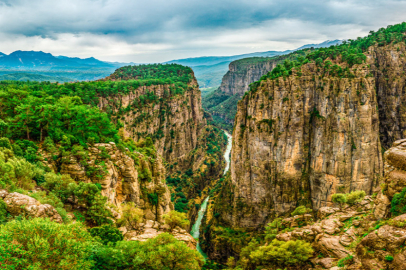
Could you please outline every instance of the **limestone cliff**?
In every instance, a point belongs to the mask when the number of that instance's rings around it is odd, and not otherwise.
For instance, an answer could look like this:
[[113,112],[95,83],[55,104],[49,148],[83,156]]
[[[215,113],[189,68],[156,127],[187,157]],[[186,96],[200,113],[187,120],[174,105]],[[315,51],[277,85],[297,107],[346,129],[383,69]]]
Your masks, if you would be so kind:
[[[170,84],[162,84],[146,86],[141,86],[126,94],[121,94],[105,97],[99,99],[99,108],[111,111],[116,114],[117,119],[121,121],[123,125],[123,133],[124,137],[131,138],[136,141],[140,139],[149,136],[154,139],[154,144],[159,154],[163,156],[166,161],[170,163],[178,163],[179,167],[183,169],[189,165],[187,158],[188,153],[195,149],[198,143],[198,138],[206,124],[201,105],[201,95],[194,77],[188,84],[188,89],[180,94],[174,94],[173,91],[174,86]],[[149,100],[148,97],[154,97]]]
[[292,211],[298,204],[307,204],[316,210],[322,207],[331,205],[331,194],[361,189],[372,195],[372,189],[378,186],[383,172],[382,148],[386,148],[394,141],[404,136],[405,121],[404,88],[405,53],[406,49],[404,44],[399,43],[385,46],[371,46],[365,53],[366,63],[350,67],[339,58],[332,60],[332,64],[348,71],[348,76],[337,76],[330,70],[317,66],[314,62],[303,65],[298,72],[294,70],[292,75],[275,79],[262,80],[256,89],[249,92],[238,105],[233,136],[234,140],[231,161],[231,178],[228,185],[229,191],[233,194],[228,202],[232,207],[222,212],[221,217],[224,223],[233,227],[258,228],[263,226],[275,217]]
[[286,60],[295,60],[297,57],[305,55],[311,51],[307,49],[281,56],[267,57],[258,57],[246,58],[234,61],[230,63],[228,72],[224,75],[220,88],[204,98],[203,103],[204,109],[214,115],[216,122],[221,123],[231,132],[237,108],[237,103],[245,93],[249,90],[250,84],[259,80],[264,75],[265,75],[279,64]]

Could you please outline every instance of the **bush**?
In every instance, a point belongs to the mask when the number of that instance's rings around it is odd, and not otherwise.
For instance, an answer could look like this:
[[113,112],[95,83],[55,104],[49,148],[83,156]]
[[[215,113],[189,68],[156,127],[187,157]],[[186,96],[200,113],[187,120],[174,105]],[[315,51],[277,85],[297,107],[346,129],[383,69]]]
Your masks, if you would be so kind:
[[163,216],[164,219],[166,224],[170,226],[171,229],[173,229],[177,226],[178,226],[185,229],[189,226],[190,223],[185,213],[181,213],[176,211],[170,211],[169,213]]
[[106,269],[111,270],[115,269],[124,270],[130,269],[167,270],[194,270],[201,269],[204,262],[202,256],[195,250],[190,249],[184,242],[178,240],[168,233],[163,233],[154,238],[144,242],[134,241],[125,241],[117,242],[116,247],[103,246],[105,247],[97,247],[92,258],[96,264],[95,269]]
[[339,260],[337,264],[338,267],[345,267],[347,265],[351,264],[353,261],[353,256],[351,255],[350,255],[346,256],[346,257]]
[[397,216],[406,213],[406,187],[399,193],[395,194],[391,202],[391,210],[390,210],[393,216]]
[[393,261],[394,260],[393,256],[389,255],[387,255],[386,257],[385,255],[385,260],[389,262]]
[[142,222],[144,214],[142,209],[138,208],[136,208],[134,203],[132,202],[128,202],[130,203],[123,204],[122,207],[122,217],[117,221],[117,225],[120,226],[129,226],[133,229],[137,229],[140,222],[141,223]]
[[250,254],[250,257],[255,264],[259,266],[266,267],[284,266],[293,265],[297,266],[304,263],[311,257],[314,252],[310,244],[304,241],[299,240],[283,241],[279,241],[275,239],[268,245],[260,247],[255,251]]
[[89,229],[90,234],[94,237],[99,237],[104,245],[106,245],[109,243],[115,243],[123,240],[123,236],[121,232],[116,228],[111,226],[112,225],[104,225],[100,227],[96,227]]
[[92,250],[95,245],[90,234],[86,230],[81,223],[75,223],[67,225],[58,224],[47,219],[39,218],[29,220],[11,221],[0,227],[0,261],[3,269],[92,269],[93,261],[89,260]]
[[357,190],[350,193],[345,194],[341,193],[337,193],[332,195],[332,201],[335,203],[339,204],[341,208],[346,204],[351,205],[351,206],[356,204],[362,201],[364,198],[366,194],[365,191],[361,190]]
[[365,191],[361,190],[356,190],[358,191],[354,191],[346,195],[347,204],[352,205],[356,204],[362,201],[364,198],[366,194]]
[[347,201],[345,194],[339,193],[337,193],[332,195],[332,202],[336,203],[337,205],[338,203],[341,209],[346,203]]

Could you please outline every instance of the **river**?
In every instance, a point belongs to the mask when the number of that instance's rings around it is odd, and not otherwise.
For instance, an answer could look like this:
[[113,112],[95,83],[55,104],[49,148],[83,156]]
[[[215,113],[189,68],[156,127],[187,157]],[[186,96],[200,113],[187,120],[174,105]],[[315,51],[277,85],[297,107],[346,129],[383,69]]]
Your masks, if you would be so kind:
[[[199,241],[200,229],[201,223],[203,218],[206,211],[207,206],[209,198],[209,195],[203,202],[198,213],[198,217],[195,223],[192,228],[190,233],[192,237]],[[224,152],[224,157],[226,161],[226,166],[223,175],[225,175],[228,171],[230,167],[230,154],[232,146],[232,137],[227,131],[223,130],[225,133],[227,137],[228,141],[225,153]],[[200,246],[199,242],[198,242],[196,247],[198,252],[199,252],[206,260],[207,256],[203,251]]]

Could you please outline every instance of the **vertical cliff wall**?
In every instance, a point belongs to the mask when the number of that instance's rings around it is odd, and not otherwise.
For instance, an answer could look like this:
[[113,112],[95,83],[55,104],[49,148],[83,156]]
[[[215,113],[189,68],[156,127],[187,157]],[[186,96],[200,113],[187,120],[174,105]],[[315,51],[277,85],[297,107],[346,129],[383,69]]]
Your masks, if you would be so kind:
[[[293,75],[260,81],[259,87],[250,92],[239,102],[235,122],[231,163],[231,179],[228,187],[233,195],[228,202],[233,207],[222,213],[223,222],[233,227],[254,228],[262,227],[276,216],[291,212],[299,203],[311,206],[316,210],[323,206],[331,205],[331,194],[362,189],[371,194],[373,189],[378,186],[383,172],[382,150],[389,146],[392,142],[405,136],[405,107],[404,95],[405,75],[405,44],[394,44],[385,46],[372,46],[365,53],[366,63],[350,67],[348,76],[337,76],[330,70],[311,63],[303,65],[298,73],[293,69]],[[348,65],[338,59],[332,62],[345,69]]]

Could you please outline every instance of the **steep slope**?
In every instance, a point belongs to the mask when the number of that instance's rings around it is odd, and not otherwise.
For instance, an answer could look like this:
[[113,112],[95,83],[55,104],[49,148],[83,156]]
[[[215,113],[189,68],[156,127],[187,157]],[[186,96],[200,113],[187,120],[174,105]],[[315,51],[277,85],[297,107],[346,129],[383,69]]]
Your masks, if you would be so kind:
[[109,95],[99,99],[98,107],[109,113],[114,121],[122,125],[120,131],[123,137],[132,139],[136,141],[142,138],[151,137],[158,152],[165,159],[167,171],[167,183],[171,186],[173,194],[172,199],[175,205],[175,210],[182,212],[187,212],[191,221],[196,218],[201,192],[208,186],[212,185],[220,176],[225,164],[222,153],[225,148],[227,140],[225,134],[216,127],[210,124],[211,118],[206,119],[201,104],[201,95],[193,71],[189,68],[174,64],[169,65],[145,65],[120,68],[105,80],[123,83],[127,82],[123,92],[113,95]]
[[[254,83],[239,103],[235,123],[230,175],[217,199],[214,211],[218,218],[210,220],[211,229],[206,240],[213,244],[212,253],[218,255],[219,248],[214,224],[242,232],[261,229],[276,217],[288,214],[299,205],[305,205],[315,210],[332,205],[331,196],[336,193],[363,190],[369,195],[379,185],[382,178],[384,165],[381,151],[388,148],[394,141],[404,137],[406,115],[404,97],[404,87],[406,66],[404,36],[406,23],[372,32],[370,36],[335,47],[317,50],[295,63],[287,62],[279,66],[258,82]],[[237,250],[227,244],[224,250]]]

